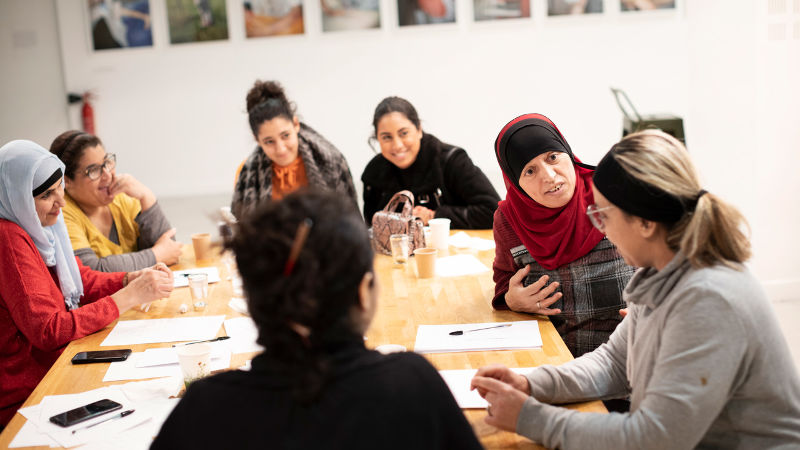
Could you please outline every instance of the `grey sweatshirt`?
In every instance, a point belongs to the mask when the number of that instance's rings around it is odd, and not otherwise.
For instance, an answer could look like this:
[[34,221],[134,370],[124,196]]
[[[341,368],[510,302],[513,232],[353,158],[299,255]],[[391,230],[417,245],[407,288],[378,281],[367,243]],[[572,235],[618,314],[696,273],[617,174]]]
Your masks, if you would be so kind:
[[[532,394],[526,401],[518,418],[517,432],[550,448],[575,449],[648,449],[721,448],[731,449],[800,448],[800,379],[772,308],[757,280],[745,268],[739,271],[720,266],[695,270],[680,252],[661,272],[651,268],[638,270],[623,293],[630,312],[607,342],[596,350],[561,366],[541,366],[527,375]],[[624,414],[583,413],[545,404],[624,397],[631,396],[631,411]]]

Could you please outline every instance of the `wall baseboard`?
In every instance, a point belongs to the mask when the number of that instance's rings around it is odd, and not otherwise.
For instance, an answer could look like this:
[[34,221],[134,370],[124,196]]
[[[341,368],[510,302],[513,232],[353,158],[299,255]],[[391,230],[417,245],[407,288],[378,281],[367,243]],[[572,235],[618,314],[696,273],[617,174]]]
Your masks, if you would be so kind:
[[766,292],[769,299],[773,302],[800,302],[800,279],[794,279],[792,280],[778,280],[763,282],[762,284]]

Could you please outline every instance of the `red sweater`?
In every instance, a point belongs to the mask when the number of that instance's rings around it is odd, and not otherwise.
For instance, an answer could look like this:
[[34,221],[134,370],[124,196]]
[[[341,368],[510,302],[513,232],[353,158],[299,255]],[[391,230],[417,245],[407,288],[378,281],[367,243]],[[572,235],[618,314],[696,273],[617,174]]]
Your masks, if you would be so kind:
[[15,223],[0,218],[0,424],[7,424],[21,405],[39,383],[70,341],[81,338],[102,329],[119,317],[118,307],[108,295],[121,289],[124,273],[104,273],[94,271],[85,266],[76,257],[85,291],[79,308],[68,312],[54,271],[47,267],[29,235]]

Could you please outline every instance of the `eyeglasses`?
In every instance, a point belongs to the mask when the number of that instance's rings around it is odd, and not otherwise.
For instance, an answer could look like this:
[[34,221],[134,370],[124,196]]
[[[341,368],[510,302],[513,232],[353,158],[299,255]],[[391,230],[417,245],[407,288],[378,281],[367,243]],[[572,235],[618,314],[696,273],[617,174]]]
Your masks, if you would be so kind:
[[604,232],[605,224],[604,222],[605,218],[605,214],[602,214],[602,212],[615,207],[612,205],[600,208],[596,204],[588,205],[586,212],[593,226],[601,232]]
[[97,180],[102,174],[103,170],[106,170],[110,172],[115,168],[116,162],[116,154],[110,153],[105,155],[104,161],[101,165],[95,164],[88,166],[84,172],[90,180]]

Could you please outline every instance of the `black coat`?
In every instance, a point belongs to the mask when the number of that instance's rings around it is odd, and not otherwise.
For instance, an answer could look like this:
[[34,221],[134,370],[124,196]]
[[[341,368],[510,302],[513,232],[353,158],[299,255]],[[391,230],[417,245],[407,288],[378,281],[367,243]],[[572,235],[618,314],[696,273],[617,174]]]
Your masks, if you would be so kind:
[[500,198],[485,174],[474,164],[464,150],[442,142],[432,135],[425,133],[422,138],[419,153],[414,163],[406,169],[400,169],[380,155],[376,155],[367,165],[361,177],[364,187],[364,217],[369,226],[374,213],[384,208],[395,193],[405,189],[409,190],[414,194],[415,204],[434,210],[436,218],[447,218],[451,220],[451,229],[492,229],[493,216]]

